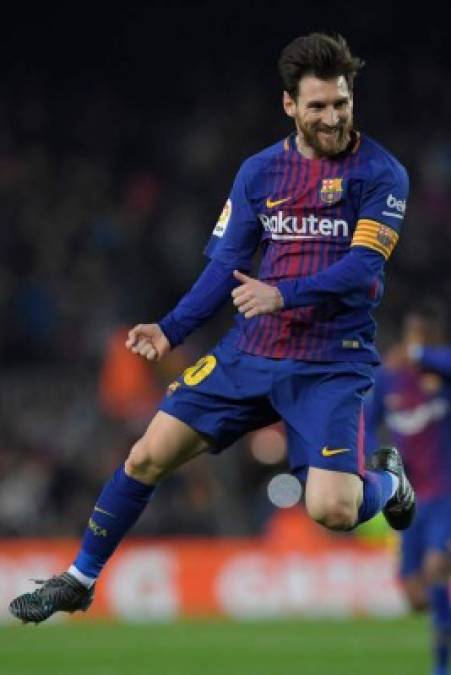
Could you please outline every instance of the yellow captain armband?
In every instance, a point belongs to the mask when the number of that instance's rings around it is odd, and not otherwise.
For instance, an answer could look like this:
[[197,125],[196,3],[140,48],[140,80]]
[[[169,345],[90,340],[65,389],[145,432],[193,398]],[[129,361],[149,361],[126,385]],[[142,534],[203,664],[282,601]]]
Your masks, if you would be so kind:
[[391,228],[376,221],[367,219],[363,219],[358,221],[350,246],[363,246],[374,250],[381,254],[387,260],[391,254],[399,238],[397,232]]

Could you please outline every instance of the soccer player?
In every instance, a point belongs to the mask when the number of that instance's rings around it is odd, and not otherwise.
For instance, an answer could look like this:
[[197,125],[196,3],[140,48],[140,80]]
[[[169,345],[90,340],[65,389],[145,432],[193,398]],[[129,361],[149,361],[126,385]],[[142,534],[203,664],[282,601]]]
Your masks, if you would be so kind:
[[445,324],[443,311],[437,304],[429,302],[420,303],[405,316],[401,340],[386,356],[383,367],[377,373],[374,389],[368,397],[366,406],[367,428],[367,450],[376,448],[376,434],[383,425],[401,452],[417,495],[417,514],[411,528],[402,533],[400,565],[400,576],[408,599],[413,609],[419,610],[428,608],[432,617],[434,666],[433,675],[447,675],[451,634],[451,610],[449,588],[449,578],[451,571],[451,346],[445,346]]
[[[396,448],[376,454],[373,471],[365,471],[362,404],[378,357],[374,344],[375,325],[370,312],[382,297],[384,265],[396,244],[406,208],[408,181],[405,169],[385,148],[353,128],[353,81],[363,62],[352,55],[343,37],[316,33],[294,39],[283,51],[278,64],[284,85],[283,108],[296,127],[292,134],[243,162],[232,188],[206,249],[210,261],[192,288],[159,324],[139,324],[130,331],[126,347],[150,361],[160,360],[231,297],[238,311],[236,324],[212,350],[171,384],[157,414],[126,460],[103,489],[91,515],[77,557],[69,570],[44,582],[38,590],[12,600],[10,611],[23,621],[41,622],[58,610],[71,611],[87,608],[92,600],[95,581],[113,551],[147,505],[158,482],[177,467],[205,451],[221,451],[246,433],[282,419],[286,428],[291,469],[305,484],[306,508],[313,519],[332,530],[349,530],[382,510],[391,526],[400,530],[411,524],[416,500]],[[254,254],[260,246],[262,257],[258,279],[248,276]]]

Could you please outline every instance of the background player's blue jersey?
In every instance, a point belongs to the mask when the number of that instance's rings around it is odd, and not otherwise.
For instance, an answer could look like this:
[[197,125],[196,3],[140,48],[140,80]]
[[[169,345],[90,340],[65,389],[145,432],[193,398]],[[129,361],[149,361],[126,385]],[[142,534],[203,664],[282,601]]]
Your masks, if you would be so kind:
[[[408,189],[407,172],[392,155],[374,141],[363,135],[355,134],[349,150],[332,158],[307,160],[297,151],[294,134],[245,161],[236,178],[229,198],[207,246],[206,253],[211,258],[240,269],[249,269],[254,255],[260,244],[262,256],[258,277],[263,281],[274,285],[282,280],[313,276],[337,262],[353,247],[366,247],[387,259],[394,248],[405,212]],[[374,345],[375,324],[370,312],[380,301],[383,291],[383,277],[382,272],[366,290],[328,300],[313,307],[297,307],[247,320],[238,315],[236,326],[225,338],[244,352],[275,358],[291,358],[322,361],[356,361],[379,362]]]
[[[375,385],[366,402],[367,451],[371,452],[379,445],[376,436],[378,427],[383,424],[390,434],[390,439],[400,450],[410,479],[420,500],[427,500],[445,496],[451,497],[451,374],[427,368],[425,360],[425,367],[407,366],[395,369],[381,366],[376,375]],[[424,359],[430,354],[434,355],[434,348],[427,348]],[[451,372],[451,350],[449,359]]]

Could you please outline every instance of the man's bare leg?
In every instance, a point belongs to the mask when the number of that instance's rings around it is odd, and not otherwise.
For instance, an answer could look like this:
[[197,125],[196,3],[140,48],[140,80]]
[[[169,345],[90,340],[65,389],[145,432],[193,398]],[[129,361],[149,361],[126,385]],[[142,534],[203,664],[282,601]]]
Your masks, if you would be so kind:
[[11,602],[10,611],[25,622],[40,623],[57,611],[67,611],[86,610],[92,602],[95,581],[120,542],[145,509],[159,481],[181,465],[205,451],[209,446],[208,440],[180,420],[161,411],[155,416],[144,435],[133,447],[124,465],[119,468],[104,487],[95,506],[82,539],[79,553],[68,571],[43,583],[40,589],[20,596]]

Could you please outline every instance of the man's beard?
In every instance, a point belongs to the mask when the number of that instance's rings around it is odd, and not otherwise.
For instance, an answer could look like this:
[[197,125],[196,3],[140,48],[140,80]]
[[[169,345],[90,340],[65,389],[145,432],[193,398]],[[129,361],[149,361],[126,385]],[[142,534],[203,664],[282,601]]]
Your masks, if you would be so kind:
[[[352,120],[339,124],[332,128],[319,124],[312,126],[304,125],[298,119],[298,130],[302,135],[305,143],[310,146],[318,157],[332,157],[344,151],[347,147],[350,141],[350,136],[353,126]],[[320,133],[331,131],[335,133]]]

